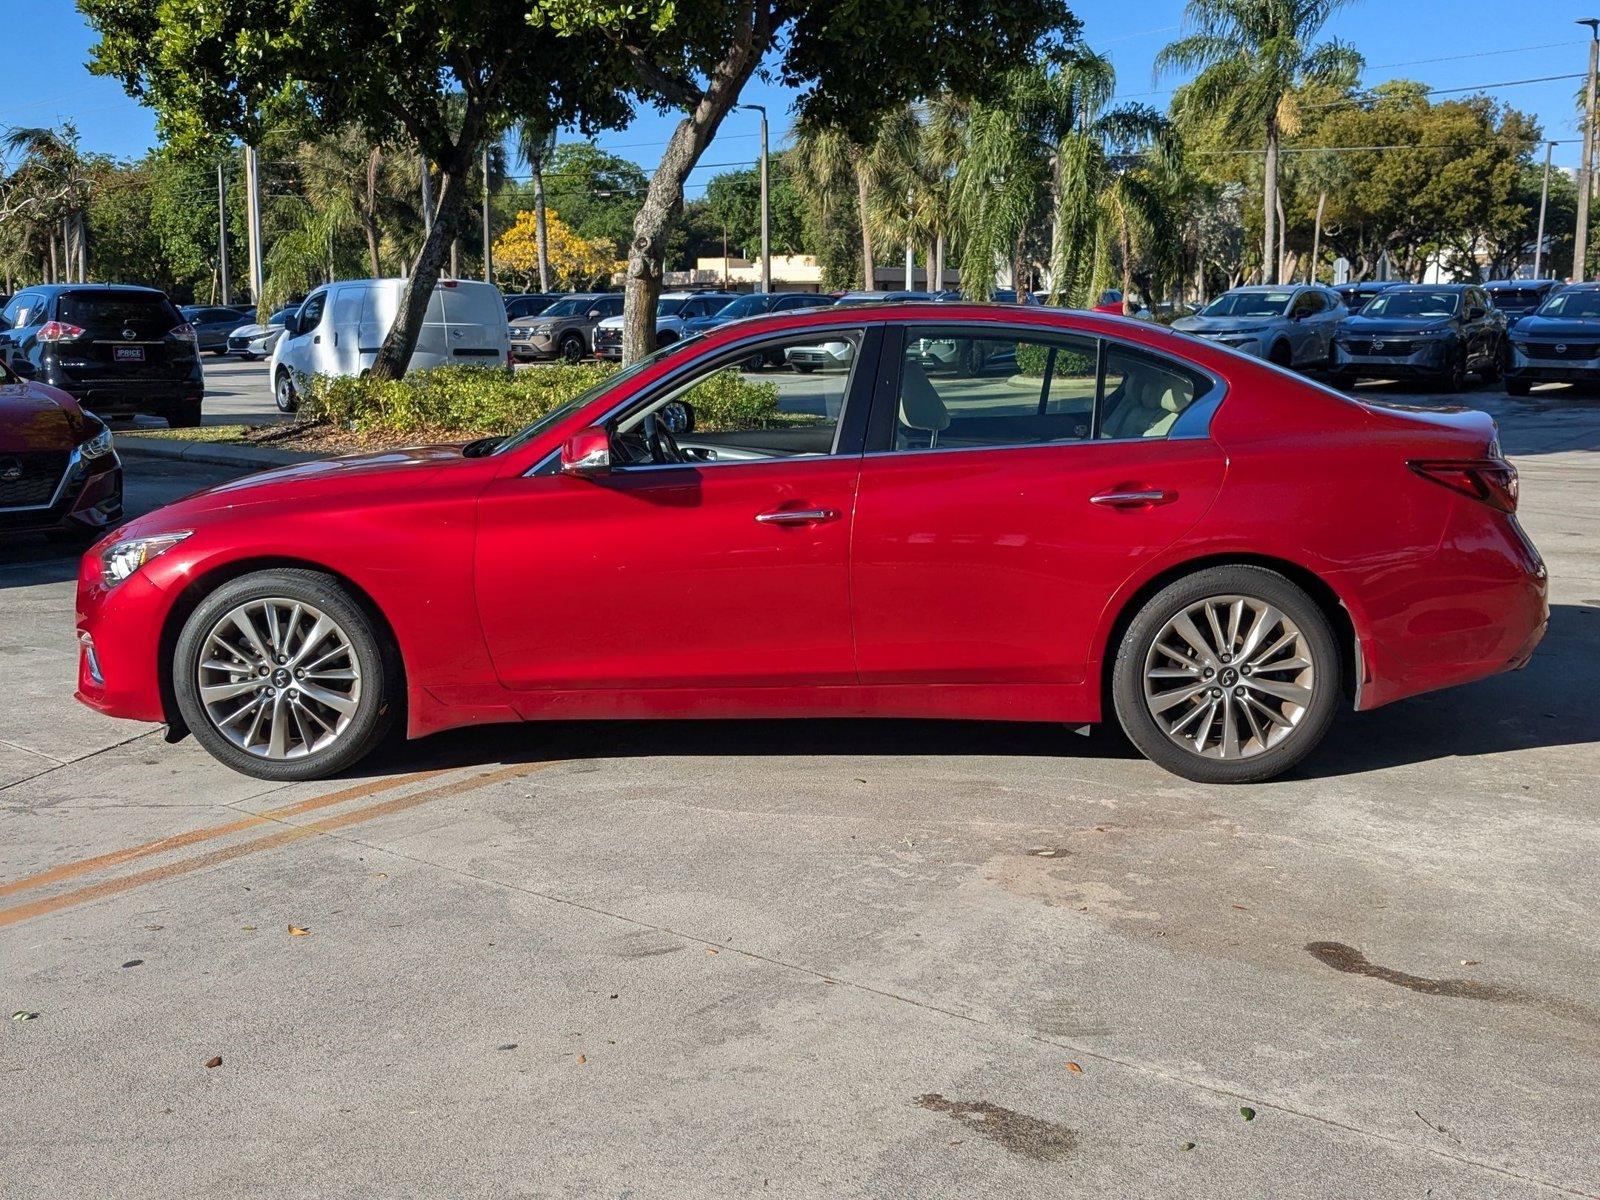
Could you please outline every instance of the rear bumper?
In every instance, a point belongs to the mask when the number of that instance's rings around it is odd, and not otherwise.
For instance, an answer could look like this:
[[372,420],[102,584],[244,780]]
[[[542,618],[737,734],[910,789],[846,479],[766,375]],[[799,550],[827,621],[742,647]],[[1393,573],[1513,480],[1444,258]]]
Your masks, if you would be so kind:
[[1403,698],[1474,681],[1525,665],[1545,633],[1549,616],[1547,571],[1539,553],[1514,519],[1463,498],[1437,554],[1428,562],[1417,600],[1395,597],[1386,614],[1362,633],[1361,657],[1366,678],[1361,681],[1359,709],[1371,709]]
[[52,383],[70,394],[83,407],[101,417],[139,414],[165,416],[182,407],[201,402],[204,394],[203,382],[197,379],[180,381],[146,381],[86,384],[72,382]]

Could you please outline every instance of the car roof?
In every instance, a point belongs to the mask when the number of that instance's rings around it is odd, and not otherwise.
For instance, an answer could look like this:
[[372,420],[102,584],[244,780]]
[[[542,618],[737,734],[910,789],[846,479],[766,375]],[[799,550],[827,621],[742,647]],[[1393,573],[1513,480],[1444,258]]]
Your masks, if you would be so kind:
[[91,292],[100,291],[137,292],[166,297],[162,290],[143,285],[96,283],[56,283],[33,285],[23,290],[36,293],[55,294],[70,292]]
[[1492,280],[1482,285],[1489,288],[1508,289],[1537,289],[1561,286],[1560,281],[1555,279],[1535,279],[1529,280],[1517,279],[1515,280]]
[[1394,290],[1398,291],[1415,292],[1463,291],[1469,288],[1479,287],[1484,285],[1460,283],[1421,284],[1404,283],[1395,285]]

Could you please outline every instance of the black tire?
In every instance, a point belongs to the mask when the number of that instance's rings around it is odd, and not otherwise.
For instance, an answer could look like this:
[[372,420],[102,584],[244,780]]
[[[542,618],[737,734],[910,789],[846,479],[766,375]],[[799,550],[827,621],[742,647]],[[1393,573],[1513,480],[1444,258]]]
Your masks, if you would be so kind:
[[[1114,709],[1125,734],[1148,759],[1174,774],[1203,783],[1250,783],[1272,779],[1297,765],[1321,742],[1334,718],[1342,696],[1341,661],[1333,631],[1318,605],[1298,586],[1275,571],[1243,564],[1208,568],[1174,581],[1149,600],[1134,616],[1117,650],[1112,677]],[[1299,628],[1314,674],[1311,699],[1283,739],[1245,758],[1210,758],[1180,744],[1157,724],[1145,696],[1144,673],[1153,645],[1170,620],[1187,609],[1211,597],[1245,596],[1273,606]]]
[[678,339],[676,334],[669,332],[663,332],[657,339],[657,348],[664,347],[673,343]]
[[222,357],[226,357],[229,352],[228,348],[224,345],[219,347],[212,348],[210,352],[215,356]]
[[1293,369],[1292,352],[1288,343],[1279,341],[1269,349],[1267,360],[1275,365],[1288,369]]
[[277,408],[284,413],[295,413],[299,406],[299,398],[292,374],[288,369],[279,367],[274,383],[274,397]]
[[240,352],[240,359],[244,362],[251,362],[256,361],[257,356],[255,354],[247,352]]
[[575,363],[579,361],[585,356],[587,349],[583,338],[575,333],[569,333],[562,338],[559,344],[559,353],[561,358],[568,363]]
[[1438,380],[1439,387],[1447,394],[1459,394],[1467,388],[1467,367],[1465,353],[1459,350],[1453,353],[1450,365]]
[[1501,379],[1504,367],[1504,360],[1503,351],[1497,349],[1480,370],[1480,377],[1485,383],[1494,384]]
[[167,413],[166,417],[167,425],[171,428],[189,428],[198,427],[202,422],[202,402],[198,400],[192,400],[176,406]]
[[1533,384],[1531,380],[1523,378],[1507,378],[1504,382],[1505,391],[1511,396],[1528,396],[1531,392]]
[[[180,713],[190,732],[209,753],[229,768],[252,777],[280,782],[322,779],[348,768],[370,753],[388,736],[401,707],[402,671],[398,652],[368,613],[330,576],[306,569],[271,569],[231,579],[204,598],[186,621],[175,646],[172,664],[172,682]],[[306,603],[330,617],[345,634],[360,670],[361,690],[355,713],[330,746],[295,758],[272,759],[248,752],[218,731],[199,696],[198,665],[209,634],[220,619],[240,605],[271,597]]]
[[815,369],[814,365],[810,364],[790,363],[789,366],[796,372],[802,374],[811,374]]

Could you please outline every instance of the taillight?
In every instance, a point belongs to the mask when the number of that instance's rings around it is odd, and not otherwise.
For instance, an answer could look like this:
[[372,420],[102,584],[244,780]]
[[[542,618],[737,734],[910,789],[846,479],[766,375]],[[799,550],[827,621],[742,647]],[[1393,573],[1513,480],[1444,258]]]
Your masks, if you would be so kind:
[[37,343],[56,343],[73,340],[82,336],[86,333],[85,329],[68,323],[52,320],[43,325],[36,336]]
[[175,340],[186,340],[197,346],[198,342],[197,332],[192,324],[186,322],[175,327],[168,333],[167,338]]
[[1517,472],[1511,464],[1498,457],[1473,460],[1451,461],[1430,460],[1408,462],[1409,467],[1419,475],[1507,513],[1516,512],[1519,488]]

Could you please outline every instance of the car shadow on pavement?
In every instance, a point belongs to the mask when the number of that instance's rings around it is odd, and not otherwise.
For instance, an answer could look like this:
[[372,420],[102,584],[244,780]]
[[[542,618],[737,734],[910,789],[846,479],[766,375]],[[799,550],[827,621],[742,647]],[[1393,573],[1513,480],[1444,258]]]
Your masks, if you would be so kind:
[[1593,681],[1600,673],[1600,596],[1580,604],[1552,604],[1548,632],[1525,668],[1461,687],[1420,696],[1364,713],[1348,713],[1336,723],[1323,745],[1293,775],[1298,778],[1339,776],[1438,759],[1600,743],[1600,724],[1593,711]]
[[65,547],[41,537],[19,535],[0,539],[0,590],[58,583],[77,579],[81,551]]

